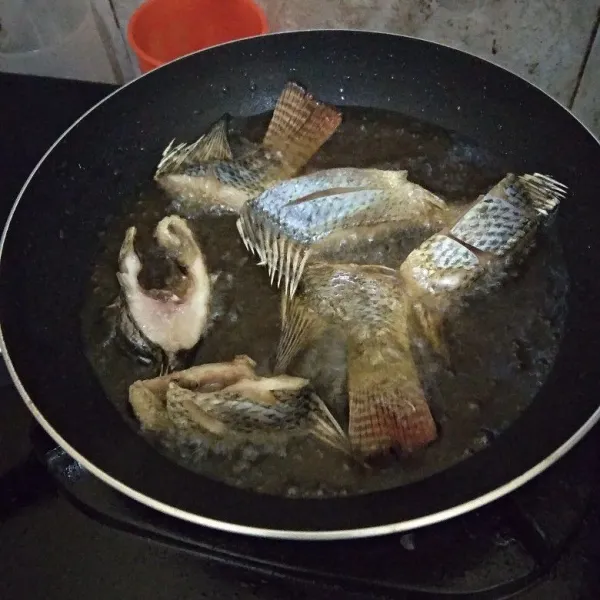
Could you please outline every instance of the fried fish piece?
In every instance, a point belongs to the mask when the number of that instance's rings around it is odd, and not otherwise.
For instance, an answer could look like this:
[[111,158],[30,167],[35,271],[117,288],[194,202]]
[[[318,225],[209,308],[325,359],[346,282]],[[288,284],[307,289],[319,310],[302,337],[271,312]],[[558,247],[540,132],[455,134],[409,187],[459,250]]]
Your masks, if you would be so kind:
[[473,293],[482,293],[498,283],[506,276],[507,268],[524,259],[534,243],[536,234],[556,212],[567,191],[567,187],[548,176],[537,174],[518,175],[508,174],[472,205],[451,225],[427,240],[409,255],[399,269],[407,293],[411,299],[412,312],[432,347],[447,358],[447,351],[442,331],[445,315],[460,305],[462,299]]
[[228,363],[206,364],[151,380],[136,382],[130,386],[129,400],[134,412],[144,428],[153,431],[163,431],[172,426],[191,435],[210,436],[225,438],[231,443],[280,444],[285,446],[291,438],[311,436],[343,452],[349,453],[348,439],[340,426],[306,379],[284,375],[261,377],[255,374],[255,362],[243,354]]
[[255,362],[249,357],[245,355],[238,355],[230,362],[206,364],[192,367],[185,370],[174,372],[151,379],[135,381],[129,388],[129,402],[137,419],[145,430],[157,432],[165,431],[170,427],[171,423],[166,410],[166,395],[170,383],[175,383],[183,387],[205,391],[217,390],[232,384],[241,379],[251,378],[255,377]]
[[444,201],[426,189],[408,180],[407,171],[351,168],[335,168],[321,171],[280,183],[270,188],[244,206],[237,222],[238,230],[247,248],[260,258],[260,263],[267,266],[272,283],[276,280],[278,288],[283,285],[286,294],[293,298],[308,259],[318,261],[322,255],[339,263],[335,252],[342,249],[347,255],[360,240],[371,239],[382,232],[402,231],[409,228],[421,228],[429,234],[446,226],[448,212]]
[[207,133],[191,144],[169,145],[165,150],[154,177],[158,184],[176,199],[175,203],[179,212],[190,215],[214,206],[237,213],[246,202],[277,182],[295,175],[333,134],[341,123],[341,114],[336,108],[319,102],[308,92],[297,83],[288,82],[278,100],[262,144],[246,145],[246,149],[238,156],[233,155],[227,136],[227,118],[220,119]]
[[406,315],[407,307],[401,281],[395,269],[374,265],[308,263],[296,296],[282,295],[282,331],[276,358],[276,372],[285,371],[293,358],[332,326],[338,327],[345,337],[347,345],[347,376],[349,421],[348,434],[354,452],[359,455],[369,456],[385,452],[394,447],[410,452],[423,447],[436,439],[437,429],[423,390],[412,354]]
[[158,348],[164,355],[167,369],[173,369],[178,352],[191,349],[199,342],[207,325],[211,295],[211,278],[208,272],[203,254],[185,220],[173,214],[162,219],[155,229],[156,242],[165,252],[168,258],[177,264],[182,273],[169,289],[144,289],[137,280],[143,265],[134,248],[136,228],[131,226],[127,231],[119,255],[119,270],[117,277],[124,300],[124,312],[120,320],[121,331],[134,346],[149,353]]

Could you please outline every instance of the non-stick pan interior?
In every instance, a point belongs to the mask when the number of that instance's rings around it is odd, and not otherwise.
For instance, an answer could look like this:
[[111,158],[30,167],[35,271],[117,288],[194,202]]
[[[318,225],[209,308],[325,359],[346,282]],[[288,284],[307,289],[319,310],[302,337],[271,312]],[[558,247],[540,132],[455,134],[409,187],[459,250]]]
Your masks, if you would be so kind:
[[[2,333],[8,358],[28,399],[51,433],[108,482],[143,501],[193,521],[236,531],[277,536],[366,535],[410,528],[450,516],[449,510],[466,510],[509,490],[523,474],[551,463],[546,458],[575,436],[597,411],[596,376],[599,290],[594,264],[598,256],[596,171],[600,158],[600,145],[573,116],[536,88],[504,70],[461,52],[415,39],[372,33],[316,31],[273,35],[221,46],[180,60],[135,81],[100,104],[64,136],[40,164],[21,194],[5,237],[0,264]],[[151,176],[159,154],[171,139],[192,139],[225,112],[242,116],[271,110],[282,87],[290,78],[303,83],[328,103],[393,110],[460,132],[505,158],[507,166],[517,171],[549,173],[569,186],[570,194],[559,213],[559,225],[571,282],[569,312],[564,340],[554,370],[527,412],[487,450],[438,475],[400,489],[353,498],[297,501],[249,493],[194,475],[161,456],[140,437],[133,434],[105,396],[83,353],[79,317],[85,289],[104,231],[126,197]]]

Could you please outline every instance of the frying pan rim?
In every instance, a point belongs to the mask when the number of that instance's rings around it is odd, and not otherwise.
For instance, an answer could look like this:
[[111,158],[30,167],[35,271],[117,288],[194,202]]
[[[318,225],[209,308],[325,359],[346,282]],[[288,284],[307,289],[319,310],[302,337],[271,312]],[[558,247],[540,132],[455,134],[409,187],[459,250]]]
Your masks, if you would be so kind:
[[[87,459],[63,439],[41,413],[25,389],[13,365],[5,343],[2,326],[0,322],[0,350],[14,385],[25,404],[36,420],[48,435],[75,460],[96,477],[114,489],[140,503],[169,516],[198,525],[236,534],[275,539],[317,541],[357,539],[395,534],[435,524],[478,509],[514,491],[543,472],[566,454],[581,441],[600,419],[600,407],[596,409],[574,434],[544,459],[517,477],[480,496],[450,508],[410,520],[362,528],[313,531],[262,528],[221,521],[186,511],[157,500],[139,492],[106,473]],[[245,40],[235,40],[193,52],[158,67],[118,87],[86,111],[61,134],[42,156],[27,178],[18,194],[5,223],[0,241],[0,263],[11,222],[23,195],[42,164],[67,135],[74,129],[91,113],[112,97],[138,80],[185,58],[221,46],[239,43]],[[600,146],[600,139],[571,111],[539,86],[507,68],[493,61],[470,52],[440,42],[425,40],[414,36],[371,30],[347,29],[343,30],[327,28],[298,30],[283,32],[271,32],[257,37],[296,35],[304,33],[332,32],[338,35],[343,32],[413,39],[457,51],[493,65],[522,80],[544,94],[577,121]]]

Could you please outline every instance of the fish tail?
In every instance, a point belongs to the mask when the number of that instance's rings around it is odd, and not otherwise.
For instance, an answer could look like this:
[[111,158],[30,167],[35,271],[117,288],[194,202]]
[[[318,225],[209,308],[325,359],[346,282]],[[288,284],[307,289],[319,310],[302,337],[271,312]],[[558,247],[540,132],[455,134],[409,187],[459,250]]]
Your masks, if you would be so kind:
[[219,160],[231,160],[233,157],[227,136],[228,116],[226,115],[220,119],[204,134],[191,144],[180,143],[174,146],[174,140],[165,148],[153,178],[158,179],[166,175],[179,173],[181,169],[191,164]]
[[319,149],[333,134],[341,124],[341,114],[335,107],[320,103],[314,97],[298,84],[290,82],[285,87],[276,104],[272,118],[263,141],[264,146],[279,153],[285,166],[286,175],[290,176],[298,172]]
[[[349,438],[355,453],[364,456],[371,456],[384,453],[395,447],[409,453],[425,446],[437,438],[437,428],[416,373],[406,377],[399,376],[406,368],[406,362],[382,361],[378,360],[379,349],[364,348],[362,352],[351,352],[349,356],[348,370],[349,418]],[[412,357],[406,355],[406,360],[411,361]]]
[[519,182],[530,199],[532,207],[541,215],[546,216],[551,212],[555,210],[559,204],[565,197],[568,189],[567,186],[546,175],[536,173],[522,175],[517,178]]
[[306,348],[310,342],[318,337],[324,327],[323,323],[316,313],[308,309],[299,298],[290,298],[282,293],[281,300],[281,332],[276,354],[274,373],[284,373],[290,364],[302,349]]
[[295,294],[310,254],[310,249],[304,245],[284,236],[272,225],[251,212],[248,208],[244,207],[236,224],[240,236],[246,248],[259,258],[259,265],[267,267],[271,284],[275,284],[278,289],[282,287],[285,294],[292,298]]

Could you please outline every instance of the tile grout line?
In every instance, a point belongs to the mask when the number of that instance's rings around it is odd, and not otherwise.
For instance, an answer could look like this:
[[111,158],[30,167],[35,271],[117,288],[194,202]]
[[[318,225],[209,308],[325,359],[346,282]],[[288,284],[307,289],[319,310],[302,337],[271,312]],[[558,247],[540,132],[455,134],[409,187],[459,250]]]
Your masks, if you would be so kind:
[[[122,29],[121,24],[118,17],[117,10],[115,4],[115,0],[107,0],[113,19],[114,23],[124,47],[126,56],[130,63],[134,63],[134,58],[131,54],[127,37],[127,33]],[[136,69],[135,68],[134,64],[131,64],[132,69]],[[134,78],[136,73],[133,73]]]
[[122,66],[117,55],[118,52],[114,45],[112,36],[105,23],[102,16],[99,12],[96,2],[91,2],[90,6],[97,31],[111,68],[115,80],[120,86],[124,81],[124,75]]
[[110,11],[112,15],[114,24],[119,32],[119,34],[123,40],[124,38],[123,33],[120,28],[116,10],[114,3],[114,0],[107,0],[107,3],[110,9]]
[[133,60],[130,55],[128,47],[118,23],[113,0],[86,0],[91,6],[95,19],[97,29],[110,61],[114,77],[113,83],[121,85],[134,77],[134,69]]
[[572,110],[579,91],[592,50],[597,37],[600,25],[600,9],[599,7],[592,29],[588,43],[585,50],[579,70],[577,74],[575,85],[568,104],[568,108]]

